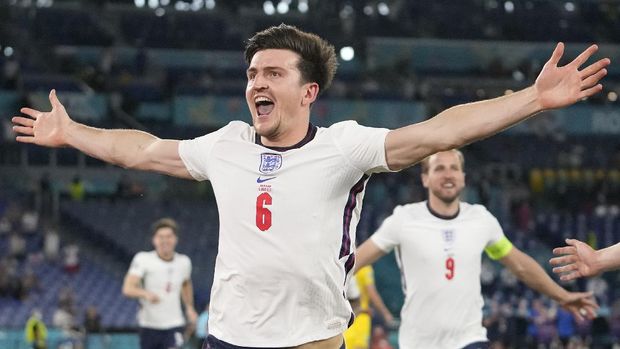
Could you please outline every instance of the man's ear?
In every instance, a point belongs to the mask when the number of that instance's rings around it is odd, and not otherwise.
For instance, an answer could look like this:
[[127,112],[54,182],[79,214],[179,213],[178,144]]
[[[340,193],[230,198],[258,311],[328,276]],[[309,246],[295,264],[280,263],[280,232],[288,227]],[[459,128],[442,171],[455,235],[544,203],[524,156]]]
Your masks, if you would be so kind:
[[302,105],[309,105],[313,103],[317,99],[319,92],[319,86],[317,83],[313,82],[314,83],[309,83],[305,84],[305,92],[302,98]]
[[422,173],[421,176],[421,180],[424,188],[428,188],[428,175],[426,173]]

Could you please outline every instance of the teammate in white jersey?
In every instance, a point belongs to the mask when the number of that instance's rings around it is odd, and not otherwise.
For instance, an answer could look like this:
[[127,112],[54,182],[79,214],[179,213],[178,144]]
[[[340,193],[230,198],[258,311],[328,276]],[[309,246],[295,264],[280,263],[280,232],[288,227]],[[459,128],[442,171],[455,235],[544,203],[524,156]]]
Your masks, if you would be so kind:
[[246,98],[254,126],[238,121],[203,137],[188,141],[166,140],[136,130],[106,130],[89,127],[72,121],[53,90],[50,94],[51,113],[25,108],[20,110],[29,117],[13,117],[18,141],[53,147],[71,146],[99,159],[124,167],[159,172],[183,178],[212,181],[219,211],[220,239],[211,298],[208,345],[212,347],[289,347],[307,344],[312,347],[339,348],[351,316],[351,308],[344,296],[344,284],[354,263],[353,245],[365,184],[371,173],[408,167],[435,152],[460,146],[500,131],[542,110],[565,107],[602,90],[598,82],[605,74],[610,59],[602,59],[580,70],[580,66],[598,49],[594,44],[566,66],[557,66],[563,54],[563,44],[558,44],[534,85],[516,93],[490,100],[453,107],[427,121],[394,130],[366,128],[351,122],[340,123],[328,128],[318,128],[310,124],[310,111],[319,94],[329,86],[336,71],[337,61],[334,47],[319,37],[283,24],[257,33],[247,43],[245,55],[248,64]]
[[401,324],[399,334],[399,346],[404,349],[417,348],[452,349],[466,348],[471,349],[488,348],[486,330],[482,325],[482,313],[483,301],[480,284],[481,256],[484,250],[491,259],[497,260],[512,271],[518,278],[532,288],[549,296],[580,319],[584,317],[579,311],[587,311],[588,315],[593,316],[597,306],[589,293],[571,293],[556,284],[534,260],[512,245],[503,232],[498,221],[482,205],[473,205],[460,201],[460,194],[465,185],[464,160],[462,153],[456,149],[432,155],[422,162],[422,183],[428,190],[428,201],[396,207],[393,214],[385,220],[377,231],[358,248],[356,268],[361,268],[395,249],[398,263],[401,270],[405,301],[401,313]]
[[174,349],[182,347],[184,341],[183,334],[186,321],[181,306],[181,299],[185,308],[185,314],[190,325],[196,322],[197,314],[194,308],[192,283],[191,278],[191,260],[185,255],[174,252],[178,241],[177,234],[178,227],[174,219],[164,218],[154,222],[152,229],[152,242],[155,250],[147,252],[140,252],[136,254],[125,277],[123,288],[123,294],[128,297],[138,299],[140,303],[140,309],[138,315],[138,322],[140,329],[140,349]]

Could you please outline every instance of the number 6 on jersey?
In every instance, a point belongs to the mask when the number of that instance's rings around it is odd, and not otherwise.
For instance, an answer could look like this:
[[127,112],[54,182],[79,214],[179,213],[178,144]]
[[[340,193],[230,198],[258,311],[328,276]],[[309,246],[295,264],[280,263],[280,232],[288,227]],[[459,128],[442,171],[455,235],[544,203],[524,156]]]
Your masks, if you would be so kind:
[[271,211],[264,206],[272,205],[272,198],[268,192],[264,192],[257,196],[256,207],[256,225],[261,231],[265,231],[269,229],[272,225],[271,216]]

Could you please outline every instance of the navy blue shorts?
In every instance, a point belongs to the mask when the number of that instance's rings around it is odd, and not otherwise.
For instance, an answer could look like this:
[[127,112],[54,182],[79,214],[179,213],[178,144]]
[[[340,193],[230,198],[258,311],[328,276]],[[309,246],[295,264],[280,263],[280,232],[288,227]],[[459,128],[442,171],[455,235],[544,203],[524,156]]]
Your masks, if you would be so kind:
[[[244,347],[236,346],[232,344],[222,341],[211,335],[209,335],[203,344],[202,349],[255,349],[257,348]],[[345,345],[343,340],[343,343],[340,349],[345,349]],[[262,349],[282,349],[280,348],[259,348]]]
[[184,343],[183,336],[184,327],[175,328],[163,330],[147,328],[140,328],[139,333],[140,349],[181,349]]

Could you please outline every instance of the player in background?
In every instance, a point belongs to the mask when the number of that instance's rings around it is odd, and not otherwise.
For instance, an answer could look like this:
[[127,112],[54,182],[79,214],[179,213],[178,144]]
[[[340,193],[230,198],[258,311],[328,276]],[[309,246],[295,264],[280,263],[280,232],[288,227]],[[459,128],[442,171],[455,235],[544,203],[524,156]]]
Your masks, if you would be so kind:
[[553,252],[557,257],[552,258],[550,262],[554,267],[552,271],[560,275],[561,280],[568,281],[583,277],[592,277],[608,271],[615,270],[620,268],[620,243],[601,249],[595,250],[587,244],[581,241],[574,239],[566,239],[567,246],[555,248]]
[[[186,321],[190,327],[194,325],[197,318],[197,314],[194,308],[193,289],[191,278],[191,272],[192,266],[189,257],[175,251],[178,240],[178,227],[176,222],[169,218],[162,218],[153,223],[152,230],[152,242],[154,250],[146,252],[138,252],[134,257],[124,280],[122,292],[127,297],[138,299],[140,303],[138,317],[140,344],[140,349],[179,349],[183,347]],[[181,300],[185,310],[184,318]]]
[[449,150],[432,155],[422,162],[422,182],[428,193],[428,200],[396,207],[393,214],[386,219],[375,233],[358,248],[357,255],[357,267],[364,267],[393,250],[396,250],[397,261],[401,270],[405,301],[401,313],[401,323],[399,333],[399,348],[478,349],[489,347],[485,329],[482,325],[483,316],[482,312],[483,302],[480,283],[481,257],[483,251],[492,259],[498,261],[508,268],[522,281],[530,287],[550,297],[574,315],[578,320],[585,316],[594,317],[597,306],[590,293],[572,293],[565,290],[552,280],[536,261],[512,245],[505,235],[497,219],[488,212],[484,206],[469,204],[460,200],[460,195],[465,185],[464,158],[460,150]]
[[44,112],[28,108],[20,109],[26,115],[11,118],[19,142],[51,147],[73,147],[91,156],[122,167],[157,172],[188,179],[210,180],[217,200],[220,232],[210,307],[208,346],[212,348],[249,347],[272,347],[339,348],[351,317],[351,308],[344,296],[345,282],[354,264],[354,242],[365,186],[372,173],[403,169],[436,152],[461,146],[491,135],[524,120],[540,111],[568,106],[602,91],[599,80],[605,77],[610,60],[605,58],[581,68],[598,48],[593,44],[567,65],[558,67],[565,45],[559,43],[532,86],[506,96],[453,107],[426,121],[393,130],[360,126],[354,121],[341,122],[325,128],[310,124],[311,106],[332,81],[338,63],[334,47],[315,35],[284,24],[257,33],[247,41],[245,56],[248,64],[245,94],[253,125],[236,120],[214,132],[192,140],[161,139],[148,133],[135,130],[109,130],[90,127],[71,119],[53,90],[50,94],[51,111]]
[[375,286],[374,272],[373,267],[369,265],[359,269],[351,279],[356,282],[360,294],[358,302],[359,304],[359,311],[355,312],[356,316],[353,324],[344,333],[345,344],[347,349],[368,349],[370,345],[370,341],[372,329],[372,319],[373,315],[371,306],[380,313],[387,325],[392,326],[394,323],[394,318],[384,303]]

